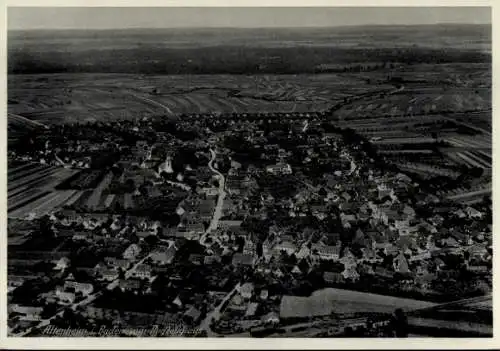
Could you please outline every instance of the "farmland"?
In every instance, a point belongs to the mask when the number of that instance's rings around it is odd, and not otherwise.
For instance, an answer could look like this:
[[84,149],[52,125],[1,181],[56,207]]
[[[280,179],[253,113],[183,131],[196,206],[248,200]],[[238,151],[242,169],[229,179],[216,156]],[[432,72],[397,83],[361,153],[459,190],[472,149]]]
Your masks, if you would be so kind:
[[[468,192],[479,184],[481,194],[487,190],[492,168],[492,97],[490,32],[487,26],[452,26],[339,28],[300,30],[240,30],[233,33],[216,29],[208,31],[142,30],[98,32],[72,32],[69,36],[61,32],[9,33],[9,73],[8,80],[9,142],[14,141],[25,130],[56,124],[140,119],[144,117],[166,118],[204,114],[291,113],[325,112],[327,117],[343,128],[350,128],[369,139],[385,159],[403,171],[417,175],[425,180],[442,176],[456,179],[468,169],[482,169],[482,175],[461,190]],[[68,201],[76,206],[89,200],[95,206],[134,206],[133,198],[122,195],[88,199],[86,190],[96,186],[104,174],[82,172],[64,184],[59,190],[81,190]]]
[[9,77],[9,111],[33,120],[45,123],[55,123],[116,120],[165,115],[170,116],[186,113],[302,112],[325,110],[344,97],[379,88],[369,86],[355,76],[351,77],[337,74],[313,75],[261,75],[252,77],[239,75],[144,76],[140,75],[104,74],[59,74],[55,75],[17,75]]
[[69,190],[56,190],[56,188],[61,182],[79,172],[78,171],[33,163],[20,164],[8,168],[8,214],[9,218],[23,218],[31,214],[39,216],[50,212],[55,209],[62,207],[68,199],[74,195],[77,191]]

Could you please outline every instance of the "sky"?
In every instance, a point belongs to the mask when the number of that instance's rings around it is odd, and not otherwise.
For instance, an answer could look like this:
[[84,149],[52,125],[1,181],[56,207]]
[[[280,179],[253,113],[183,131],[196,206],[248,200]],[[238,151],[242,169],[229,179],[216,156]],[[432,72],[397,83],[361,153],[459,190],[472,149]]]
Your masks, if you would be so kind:
[[8,7],[8,30],[31,29],[111,29],[134,28],[179,28],[202,27],[228,27],[247,28],[270,27],[321,27],[363,25],[379,25],[455,23],[464,23],[491,24],[491,8],[485,7],[327,7],[294,8],[290,7],[239,7],[227,8],[215,7],[209,8],[203,7],[81,7]]

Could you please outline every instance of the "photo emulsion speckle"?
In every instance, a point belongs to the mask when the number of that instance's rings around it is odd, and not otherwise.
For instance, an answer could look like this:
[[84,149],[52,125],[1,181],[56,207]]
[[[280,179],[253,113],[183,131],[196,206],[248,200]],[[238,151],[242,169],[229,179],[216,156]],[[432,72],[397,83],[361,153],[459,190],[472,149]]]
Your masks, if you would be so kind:
[[228,337],[301,338],[492,337],[492,51],[491,9],[487,7],[249,8],[56,8],[10,7],[7,12],[8,116],[7,229],[7,324],[9,337]]

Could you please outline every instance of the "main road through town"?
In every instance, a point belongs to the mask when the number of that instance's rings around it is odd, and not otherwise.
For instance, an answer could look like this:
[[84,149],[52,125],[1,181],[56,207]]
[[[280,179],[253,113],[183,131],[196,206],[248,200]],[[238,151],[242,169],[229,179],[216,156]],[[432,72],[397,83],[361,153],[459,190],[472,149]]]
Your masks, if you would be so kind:
[[[214,168],[213,164],[215,160],[216,156],[216,152],[212,149],[210,149],[211,157],[208,166],[212,172],[218,176],[218,195],[216,207],[215,207],[213,216],[209,225],[205,232],[201,237],[199,241],[202,245],[206,246],[206,240],[209,233],[217,229],[219,221],[222,216],[223,205],[226,194],[225,189],[225,178],[223,174]],[[217,240],[217,238],[214,239]]]

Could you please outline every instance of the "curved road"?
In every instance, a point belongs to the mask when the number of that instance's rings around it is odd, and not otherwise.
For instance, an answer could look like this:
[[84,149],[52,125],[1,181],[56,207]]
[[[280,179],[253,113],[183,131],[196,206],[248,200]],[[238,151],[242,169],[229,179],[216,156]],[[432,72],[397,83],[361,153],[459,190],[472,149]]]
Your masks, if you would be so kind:
[[208,234],[212,231],[217,229],[219,221],[222,216],[222,212],[224,201],[226,194],[224,189],[225,185],[225,178],[223,174],[213,167],[213,162],[215,161],[216,155],[215,151],[212,149],[210,149],[211,157],[210,162],[209,160],[208,166],[212,172],[218,176],[218,182],[219,182],[217,203],[214,212],[212,219],[206,231],[201,237],[199,241],[202,245],[207,246],[205,242]]

